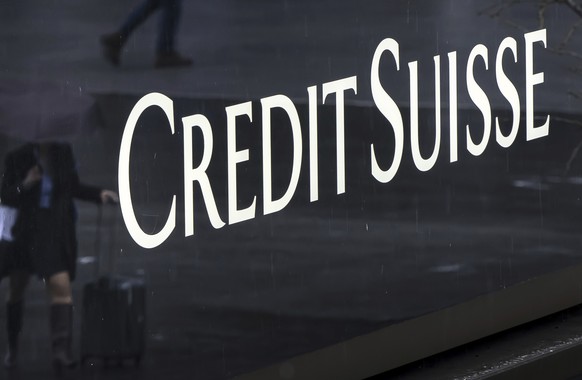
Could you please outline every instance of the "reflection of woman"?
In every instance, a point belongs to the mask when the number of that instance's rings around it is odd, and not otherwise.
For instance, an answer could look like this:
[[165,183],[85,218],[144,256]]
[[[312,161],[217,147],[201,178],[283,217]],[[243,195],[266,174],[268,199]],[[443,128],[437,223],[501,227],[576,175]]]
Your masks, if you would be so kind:
[[23,296],[30,274],[36,274],[45,281],[50,299],[50,320],[54,368],[71,367],[75,365],[71,352],[72,330],[72,299],[71,282],[75,276],[76,255],[75,212],[73,198],[104,203],[117,200],[117,193],[82,184],[77,174],[72,151],[68,144],[45,142],[27,144],[7,155],[0,195],[3,204],[17,208],[19,213],[12,231],[14,238],[15,258],[10,268],[3,269],[10,274],[10,287],[7,304],[7,321],[8,349],[5,359],[5,365],[10,368],[15,366],[17,362],[18,335],[21,329],[23,316]]
[[134,8],[117,32],[102,36],[101,41],[105,58],[115,66],[119,65],[123,46],[135,29],[145,21],[152,13],[158,9],[161,11],[157,45],[156,50],[157,55],[155,63],[155,68],[164,68],[184,66],[188,66],[192,64],[192,60],[182,56],[175,50],[175,40],[182,7],[182,0],[144,0]]

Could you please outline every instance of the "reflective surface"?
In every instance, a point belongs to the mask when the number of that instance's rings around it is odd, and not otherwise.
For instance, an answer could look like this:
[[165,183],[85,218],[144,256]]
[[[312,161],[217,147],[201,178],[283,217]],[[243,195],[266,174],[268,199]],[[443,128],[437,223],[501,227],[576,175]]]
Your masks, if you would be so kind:
[[[104,209],[101,252],[114,251],[115,263],[95,260],[96,207],[79,202],[79,260],[75,299],[81,299],[81,285],[108,271],[145,278],[148,292],[147,353],[142,370],[101,370],[100,363],[80,373],[107,378],[228,378],[497,291],[580,263],[581,158],[578,152],[582,136],[579,119],[579,62],[575,53],[581,42],[574,25],[580,17],[563,3],[547,6],[539,20],[537,3],[520,4],[470,1],[393,2],[305,1],[185,3],[177,41],[180,52],[194,59],[192,67],[153,70],[156,22],[150,19],[125,45],[120,67],[111,67],[101,56],[98,35],[112,31],[132,6],[124,1],[86,2],[82,9],[70,2],[40,7],[37,1],[4,2],[0,6],[2,50],[0,64],[0,147],[2,155],[26,140],[53,134],[72,140],[81,176],[87,182],[117,188],[119,150],[126,120],[137,101],[150,91],[160,92],[172,98],[177,132],[172,136],[165,116],[156,106],[143,112],[132,140],[129,173],[133,204],[137,222],[146,233],[157,233],[167,219],[172,197],[176,195],[176,229],[159,247],[149,250],[134,243],[117,208]],[[302,128],[301,172],[292,199],[281,211],[264,216],[263,107],[260,99],[282,93],[293,101]],[[211,124],[214,143],[207,174],[224,228],[214,229],[198,184],[194,186],[194,236],[185,236],[184,185],[184,143],[181,117],[203,113]],[[394,158],[395,136],[371,91],[373,55],[385,37],[399,42],[399,71],[390,52],[383,53],[378,75],[382,87],[398,106],[403,122],[403,155],[397,173],[389,183],[379,183],[372,174],[371,144],[375,145],[377,162],[386,171]],[[44,293],[39,282],[30,290],[23,341],[23,374],[41,377],[49,370]],[[421,157],[428,159],[435,143],[434,55],[441,59],[442,134],[436,165],[426,172],[419,171],[412,157],[409,62],[418,61],[418,119]],[[288,188],[292,171],[293,141],[289,116],[279,109],[271,112],[273,199],[281,197]],[[249,220],[232,224],[229,198],[229,157],[227,107],[252,101],[252,121],[245,115],[236,120],[236,151],[248,149],[249,157],[237,163],[237,209],[249,208],[256,196],[256,212]],[[518,92],[521,123],[514,143],[504,149],[496,141],[495,120],[498,116],[504,134],[508,134],[514,116],[497,83],[496,56],[502,40],[508,36],[516,40],[517,63],[508,50],[501,63]],[[491,103],[492,132],[484,152],[476,157],[467,150],[467,123],[475,143],[483,136],[484,117],[468,93],[466,71],[472,49],[480,43],[488,48],[488,71],[480,57],[475,59],[474,76]],[[325,83],[356,76],[357,91],[345,90],[345,192],[339,192],[336,94],[323,101]],[[317,85],[319,200],[312,201],[308,89]],[[450,151],[449,77],[450,52],[457,53],[458,105],[458,160],[452,163]],[[534,102],[527,108],[527,42],[523,34],[546,28],[547,44],[533,43],[533,73],[544,72],[544,82],[534,85]],[[549,135],[526,142],[528,108],[537,128],[550,116]],[[199,129],[193,128],[193,167],[197,167],[206,148]],[[76,99],[62,111],[47,100],[56,96]],[[7,107],[19,92],[25,101]],[[46,121],[57,118],[56,128]]]

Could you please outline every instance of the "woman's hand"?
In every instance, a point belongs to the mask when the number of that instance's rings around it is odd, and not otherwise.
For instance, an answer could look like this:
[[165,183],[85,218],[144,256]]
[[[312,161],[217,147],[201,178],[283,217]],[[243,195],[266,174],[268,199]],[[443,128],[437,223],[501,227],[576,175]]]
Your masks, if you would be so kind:
[[22,186],[27,190],[34,186],[37,183],[42,179],[42,172],[39,166],[35,164],[27,173],[27,174],[22,183]]
[[117,193],[113,191],[109,190],[102,190],[100,195],[102,204],[114,203],[118,203],[119,202],[119,198]]

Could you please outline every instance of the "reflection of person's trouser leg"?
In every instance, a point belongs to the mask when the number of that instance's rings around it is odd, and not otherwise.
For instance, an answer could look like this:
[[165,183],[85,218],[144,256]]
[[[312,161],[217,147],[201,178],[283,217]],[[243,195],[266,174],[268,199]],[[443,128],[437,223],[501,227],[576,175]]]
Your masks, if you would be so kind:
[[181,0],[160,0],[161,10],[157,44],[156,48],[158,55],[169,54],[175,51],[175,41],[179,22],[181,14]]
[[162,4],[164,0],[145,0],[145,1],[131,11],[131,12],[123,23],[119,31],[123,43],[128,38],[133,31],[135,29],[140,25]]
[[182,0],[160,0],[162,9],[161,11],[157,45],[156,47],[157,53],[157,57],[155,65],[158,68],[185,66],[192,65],[192,60],[177,53],[175,47],[175,43],[181,12]]
[[121,49],[133,31],[147,19],[160,5],[162,0],[146,0],[132,10],[118,31],[113,33],[104,35],[101,37],[101,41],[104,57],[111,63],[116,66],[120,64]]
[[156,58],[155,67],[160,68],[183,66],[192,65],[192,60],[182,56],[176,52],[175,43],[181,12],[182,0],[146,0],[135,8],[127,18],[118,32],[102,36],[101,41],[104,57],[111,63],[117,66],[120,62],[121,51],[122,47],[133,31],[136,28],[155,11],[161,7],[161,11],[156,46]]

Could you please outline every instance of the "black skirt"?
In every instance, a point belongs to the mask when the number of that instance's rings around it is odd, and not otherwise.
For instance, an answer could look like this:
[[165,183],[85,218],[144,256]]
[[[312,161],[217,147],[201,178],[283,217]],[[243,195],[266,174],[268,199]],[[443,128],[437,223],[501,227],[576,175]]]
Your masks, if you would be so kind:
[[27,254],[23,249],[17,249],[16,242],[0,241],[0,280],[5,277],[9,277],[12,273],[21,272],[25,272],[32,273],[33,270]]
[[52,210],[39,210],[28,227],[27,239],[18,239],[12,242],[0,241],[0,279],[7,277],[14,273],[24,272],[37,275],[40,279],[47,279],[53,275],[65,271],[71,273],[70,262],[67,251],[67,233],[61,228],[61,224],[54,220]]
[[36,209],[33,217],[27,219],[26,228],[26,233],[17,237],[14,242],[0,241],[0,279],[9,276],[13,273],[24,272],[37,275],[40,279],[49,279],[52,275],[62,272],[68,272],[71,278],[74,278],[75,266],[74,252],[71,252],[71,247],[76,247],[76,242],[73,231],[64,227],[63,220],[57,217],[53,209]]
[[63,220],[57,218],[58,213],[51,209],[38,209],[32,221],[30,239],[28,242],[24,242],[27,246],[26,253],[23,258],[23,268],[30,268],[32,272],[42,278],[47,279],[53,275],[64,271],[71,272],[69,256],[70,243],[70,231],[64,227]]

